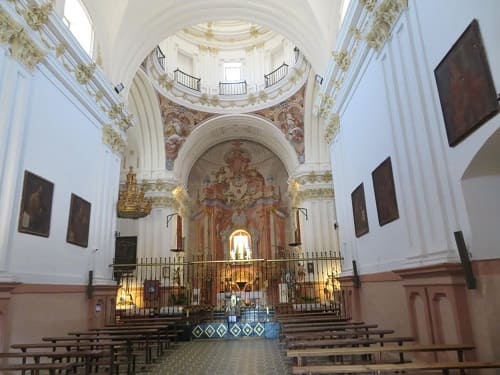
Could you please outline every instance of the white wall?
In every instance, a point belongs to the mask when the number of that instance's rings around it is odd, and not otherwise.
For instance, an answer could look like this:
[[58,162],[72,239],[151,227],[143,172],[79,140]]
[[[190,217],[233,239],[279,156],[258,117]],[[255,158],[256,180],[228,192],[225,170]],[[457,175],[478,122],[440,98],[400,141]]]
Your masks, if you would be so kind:
[[[78,100],[40,63],[32,73],[28,71],[15,60],[7,56],[2,45],[0,51],[0,75],[2,82],[0,89],[0,97],[10,99],[2,103],[2,133],[8,141],[1,150],[3,158],[0,188],[4,199],[10,199],[10,203],[1,206],[0,228],[8,228],[3,233],[0,251],[4,272],[10,275],[14,281],[32,283],[56,283],[79,284],[86,283],[89,269],[94,269],[96,278],[104,282],[112,275],[109,268],[114,250],[113,236],[115,223],[115,209],[119,178],[120,158],[103,144],[100,124]],[[50,234],[48,238],[17,232],[17,225],[25,169],[54,183]],[[91,220],[88,247],[84,248],[66,242],[66,238],[71,192],[91,202]]]
[[[473,237],[461,183],[462,175],[473,157],[485,141],[500,125],[499,116],[494,117],[453,149],[448,146],[444,124],[434,76],[434,69],[460,35],[474,18],[478,19],[489,63],[497,89],[500,87],[500,50],[498,46],[499,25],[496,19],[500,11],[500,3],[493,0],[484,0],[480,2],[445,0],[435,1],[410,1],[408,10],[404,11],[392,30],[392,36],[380,51],[369,50],[351,89],[343,92],[342,104],[339,109],[341,130],[330,147],[340,233],[341,250],[347,255],[346,264],[348,270],[351,258],[357,259],[361,274],[457,260],[458,256],[453,236],[453,231],[462,230],[468,243]],[[379,226],[371,176],[373,169],[390,155],[392,162],[400,218],[382,227]],[[363,181],[364,185],[369,225],[369,233],[359,238],[355,237],[350,193]],[[489,220],[500,216],[499,206],[494,206],[483,212],[481,220]],[[484,249],[479,253],[472,252],[472,258],[493,258],[499,255],[492,249]],[[477,198],[484,194],[477,190],[468,194]]]

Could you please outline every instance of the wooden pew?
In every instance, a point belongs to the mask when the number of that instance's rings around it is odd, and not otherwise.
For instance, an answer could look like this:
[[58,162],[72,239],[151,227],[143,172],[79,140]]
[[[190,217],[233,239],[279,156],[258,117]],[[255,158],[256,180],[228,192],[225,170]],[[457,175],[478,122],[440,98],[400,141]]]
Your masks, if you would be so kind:
[[316,325],[312,324],[308,326],[292,327],[282,327],[282,332],[285,336],[287,334],[302,333],[307,332],[305,333],[328,331],[344,331],[348,330],[353,331],[366,331],[373,328],[377,328],[379,326],[376,324],[366,324],[346,325],[342,324],[338,325],[328,323],[330,324],[324,324]]
[[422,363],[382,364],[347,365],[338,365],[298,366],[294,366],[292,370],[292,374],[304,374],[308,375],[315,374],[334,374],[357,373],[378,373],[413,372],[417,371],[420,373],[424,371],[441,371],[443,375],[449,375],[450,370],[484,369],[491,368],[500,368],[500,361],[493,361],[489,362],[444,362]]
[[119,347],[126,347],[126,341],[103,340],[98,342],[83,342],[74,340],[70,341],[51,343],[47,342],[37,343],[24,343],[12,344],[11,348],[20,350],[25,353],[29,352],[33,352],[37,350],[50,349],[55,353],[58,348],[66,349],[66,353],[72,350],[94,350],[97,348],[101,348],[109,350],[110,355],[109,366],[109,374],[113,374],[115,366],[114,359],[116,352]]
[[291,341],[296,340],[311,340],[339,338],[360,338],[364,337],[368,339],[372,336],[377,335],[382,338],[387,334],[391,334],[395,331],[391,329],[367,329],[369,330],[357,331],[335,331],[313,332],[301,332],[293,334],[288,334],[284,336],[287,344]]
[[368,339],[364,338],[344,339],[327,339],[305,340],[297,340],[288,342],[287,349],[294,349],[318,348],[327,347],[338,347],[349,346],[353,347],[375,345],[379,344],[383,347],[385,343],[396,343],[401,346],[405,342],[415,341],[413,337],[401,336],[390,336],[381,338],[373,337]]
[[[53,362],[57,359],[60,363],[64,358],[69,363],[75,361],[77,364],[85,367],[85,374],[89,374],[92,362],[92,361],[104,356],[105,351],[101,350],[80,350],[76,351],[55,352],[53,351],[13,352],[0,352],[0,358],[5,359],[21,359],[23,364],[40,364],[42,358],[46,358]],[[77,362],[82,358],[84,362]]]
[[75,368],[79,364],[75,362],[69,362],[61,363],[57,363],[47,363],[15,364],[6,364],[4,365],[0,364],[0,371],[21,371],[24,373],[27,371],[38,374],[41,371],[48,371],[51,375],[61,371],[66,371],[67,373]]
[[303,358],[312,357],[328,357],[333,356],[344,360],[345,356],[364,355],[370,355],[388,353],[394,353],[399,354],[399,359],[402,364],[404,361],[404,353],[419,352],[431,352],[452,351],[456,351],[458,361],[463,362],[463,352],[466,350],[473,350],[475,346],[466,344],[443,344],[441,345],[412,345],[398,346],[358,347],[350,348],[346,347],[340,348],[324,348],[287,350],[287,357],[296,359],[297,366],[302,366]]

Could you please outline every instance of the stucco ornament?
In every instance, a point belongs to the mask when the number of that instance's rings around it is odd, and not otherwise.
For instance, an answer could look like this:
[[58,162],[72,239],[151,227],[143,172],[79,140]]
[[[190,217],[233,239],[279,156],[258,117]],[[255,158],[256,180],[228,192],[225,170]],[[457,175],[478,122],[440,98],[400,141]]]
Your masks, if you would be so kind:
[[122,154],[125,150],[126,146],[126,142],[124,140],[117,131],[115,131],[111,125],[104,125],[102,128],[102,142],[108,145],[116,152]]
[[327,143],[330,144],[337,134],[340,128],[340,122],[339,115],[336,113],[332,113],[329,117],[327,123],[324,136]]
[[364,6],[366,10],[370,12],[373,11],[374,8],[377,2],[377,0],[360,0],[360,3]]
[[297,198],[299,202],[306,200],[313,199],[333,199],[334,197],[334,192],[333,188],[312,188],[314,189],[309,189],[301,190],[297,193],[298,197]]
[[337,52],[333,52],[333,56],[336,63],[339,67],[341,69],[344,71],[347,71],[349,67],[351,62],[351,58],[346,50],[342,50],[344,51]]
[[53,3],[51,2],[39,5],[34,2],[31,2],[26,9],[20,11],[27,23],[33,30],[38,31],[47,23],[49,16],[53,9]]
[[10,54],[17,59],[30,70],[33,70],[36,65],[45,58],[45,53],[39,48],[31,38],[23,26],[14,21],[10,15],[0,6],[0,43],[8,44]]
[[325,119],[327,118],[334,101],[332,97],[325,93],[320,93],[319,96],[321,99],[320,104],[317,109],[317,113],[319,117]]
[[95,70],[96,68],[96,63],[92,63],[88,65],[82,64],[78,64],[74,71],[75,76],[77,80],[80,84],[86,85],[92,78]]
[[373,14],[373,20],[371,29],[366,35],[365,39],[369,47],[379,50],[384,44],[390,35],[390,32],[393,25],[402,11],[408,7],[408,0],[384,0],[375,10]]

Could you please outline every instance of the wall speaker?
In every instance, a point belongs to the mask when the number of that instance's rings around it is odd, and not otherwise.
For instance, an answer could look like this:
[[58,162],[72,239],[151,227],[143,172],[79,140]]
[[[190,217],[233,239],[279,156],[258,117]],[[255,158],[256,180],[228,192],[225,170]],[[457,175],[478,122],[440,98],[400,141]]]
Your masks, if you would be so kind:
[[468,251],[467,250],[462,231],[458,231],[454,233],[455,239],[458,249],[462,266],[464,271],[466,283],[468,289],[476,289],[476,281],[473,273]]

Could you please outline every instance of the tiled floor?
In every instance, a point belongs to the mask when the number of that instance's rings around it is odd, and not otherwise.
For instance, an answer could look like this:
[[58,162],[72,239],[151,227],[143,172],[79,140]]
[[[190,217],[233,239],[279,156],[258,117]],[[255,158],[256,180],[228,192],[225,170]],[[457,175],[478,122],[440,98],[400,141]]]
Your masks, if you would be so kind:
[[276,375],[291,374],[291,367],[284,353],[280,351],[280,343],[276,340],[257,338],[246,338],[237,340],[198,340],[190,342],[181,342],[172,350],[164,356],[161,363],[157,365],[151,374],[160,375],[233,375]]

